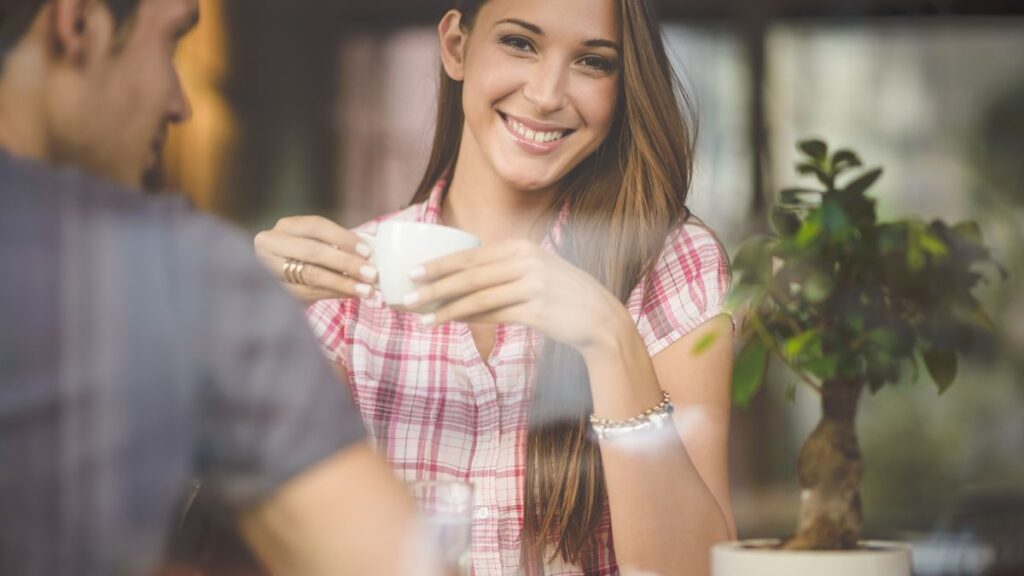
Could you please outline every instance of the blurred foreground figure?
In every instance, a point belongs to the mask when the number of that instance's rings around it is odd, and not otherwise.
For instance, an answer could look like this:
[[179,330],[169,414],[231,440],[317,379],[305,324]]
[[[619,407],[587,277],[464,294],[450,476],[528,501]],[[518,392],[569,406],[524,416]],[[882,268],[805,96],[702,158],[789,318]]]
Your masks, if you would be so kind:
[[167,532],[180,520],[179,500],[193,477],[203,480],[203,493],[238,524],[250,546],[275,574],[422,574],[428,566],[407,567],[414,506],[384,463],[373,455],[347,391],[323,360],[295,304],[252,258],[248,245],[215,220],[193,213],[176,200],[145,198],[136,192],[144,172],[156,162],[169,123],[187,120],[190,112],[171,60],[178,39],[198,22],[198,0],[0,0],[0,268],[0,301],[0,575],[94,575],[151,574],[163,567]]

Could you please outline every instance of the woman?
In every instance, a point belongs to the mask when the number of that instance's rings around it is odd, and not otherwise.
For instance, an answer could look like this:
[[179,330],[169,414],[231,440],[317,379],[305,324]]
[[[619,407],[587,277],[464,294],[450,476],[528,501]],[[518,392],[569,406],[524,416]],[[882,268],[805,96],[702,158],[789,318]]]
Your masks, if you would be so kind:
[[[728,485],[727,456],[732,324],[721,308],[728,285],[728,262],[713,234],[687,213],[684,203],[691,176],[692,148],[688,128],[675,96],[677,86],[648,0],[487,0],[462,2],[439,23],[442,64],[438,122],[429,166],[410,207],[359,228],[371,234],[379,221],[393,219],[440,223],[472,232],[482,239],[483,247],[432,262],[413,273],[421,288],[406,298],[407,310],[387,309],[374,289],[369,248],[352,232],[317,217],[288,218],[255,239],[259,254],[296,295],[315,302],[308,313],[329,357],[345,370],[370,431],[396,470],[406,479],[454,478],[473,481],[477,494],[473,550],[475,573],[613,574],[619,565],[662,574],[706,574],[709,545],[734,536]],[[293,260],[304,262],[301,278],[284,271]],[[414,313],[435,302],[448,302],[433,314]]]

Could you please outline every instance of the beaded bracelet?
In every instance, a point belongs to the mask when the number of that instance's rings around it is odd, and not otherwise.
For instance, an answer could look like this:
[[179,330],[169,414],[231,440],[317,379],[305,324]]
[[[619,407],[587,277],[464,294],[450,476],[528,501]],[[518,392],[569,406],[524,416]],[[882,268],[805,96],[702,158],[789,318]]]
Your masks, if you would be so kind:
[[668,422],[674,409],[671,403],[670,394],[662,391],[662,402],[639,415],[625,420],[611,420],[598,418],[594,415],[590,416],[591,427],[599,439],[603,439],[649,429],[660,429]]

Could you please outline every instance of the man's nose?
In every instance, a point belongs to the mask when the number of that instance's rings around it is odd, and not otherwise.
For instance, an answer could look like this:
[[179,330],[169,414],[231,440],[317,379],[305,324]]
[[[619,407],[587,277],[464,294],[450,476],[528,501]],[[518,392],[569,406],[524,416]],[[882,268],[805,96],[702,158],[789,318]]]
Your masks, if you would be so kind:
[[184,123],[191,119],[192,115],[192,107],[187,95],[181,83],[179,75],[175,72],[174,77],[174,83],[167,113],[169,123]]

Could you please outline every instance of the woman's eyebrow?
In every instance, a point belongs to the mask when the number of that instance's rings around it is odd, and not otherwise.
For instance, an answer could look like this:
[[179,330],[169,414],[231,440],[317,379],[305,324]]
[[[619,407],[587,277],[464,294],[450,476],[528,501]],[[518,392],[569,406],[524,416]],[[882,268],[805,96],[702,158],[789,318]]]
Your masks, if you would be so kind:
[[617,52],[621,53],[621,49],[618,43],[610,40],[602,39],[591,39],[593,40],[588,40],[582,43],[584,46],[594,48],[608,48],[613,49]]
[[543,30],[538,26],[529,22],[513,18],[507,18],[496,22],[495,26],[502,24],[511,24],[519,26],[528,30],[538,35],[543,36],[544,34]]
[[[497,21],[495,26],[502,24],[512,24],[523,28],[539,36],[545,36],[544,32],[540,26],[517,18],[508,18]],[[595,38],[580,43],[584,46],[592,48],[609,48],[621,53],[621,49],[618,43],[607,39]]]

